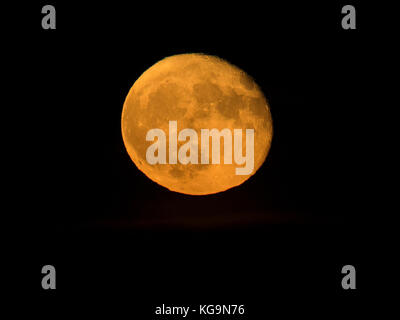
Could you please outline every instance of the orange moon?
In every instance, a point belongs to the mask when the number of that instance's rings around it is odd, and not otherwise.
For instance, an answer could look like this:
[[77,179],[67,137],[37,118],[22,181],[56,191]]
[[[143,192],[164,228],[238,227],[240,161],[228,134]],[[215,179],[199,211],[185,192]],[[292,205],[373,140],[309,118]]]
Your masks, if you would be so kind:
[[[273,134],[272,119],[268,103],[261,90],[252,78],[239,68],[215,56],[200,54],[181,54],[165,58],[149,68],[138,78],[131,88],[124,103],[121,120],[122,137],[127,151],[134,164],[149,178],[160,185],[176,192],[193,195],[203,195],[221,192],[241,184],[257,171],[265,160],[269,151]],[[226,164],[222,161],[223,155],[221,146],[221,164],[182,163],[168,164],[169,121],[177,121],[177,131],[190,127],[199,133],[201,129],[238,129],[254,129],[254,169],[250,175],[235,175],[236,163]],[[146,133],[153,128],[159,128],[165,132],[167,144],[167,164],[149,164],[146,160],[146,150],[153,142],[146,141]],[[178,149],[184,142],[178,141]]]

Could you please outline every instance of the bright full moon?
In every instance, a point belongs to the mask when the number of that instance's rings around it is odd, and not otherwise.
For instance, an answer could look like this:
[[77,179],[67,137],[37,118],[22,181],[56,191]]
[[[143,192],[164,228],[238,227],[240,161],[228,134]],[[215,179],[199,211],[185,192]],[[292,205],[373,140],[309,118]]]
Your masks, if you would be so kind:
[[[261,90],[250,76],[235,66],[217,57],[200,54],[182,54],[165,58],[155,64],[143,73],[133,85],[127,96],[123,107],[121,125],[123,140],[129,156],[138,168],[150,179],[172,191],[194,195],[203,195],[221,192],[241,184],[257,171],[266,158],[270,148],[273,133],[271,116],[268,104]],[[198,153],[199,163],[185,163],[172,161],[168,146],[176,140],[176,135],[187,127],[197,132],[199,141],[195,145],[200,146],[201,129],[229,129],[232,134],[232,144],[236,143],[233,134],[235,129],[243,129],[243,156],[247,155],[245,147],[249,147],[246,137],[246,129],[254,129],[254,168],[249,175],[236,175],[236,169],[246,165],[239,165],[232,160],[230,164],[224,163],[224,136],[220,141],[220,164],[212,163],[212,147],[209,148],[209,163],[205,164],[200,161],[200,149]],[[166,135],[166,163],[152,163],[147,162],[146,153],[151,145],[157,142],[156,137],[153,141],[148,140],[148,132],[154,128],[161,129]],[[170,131],[171,123],[177,124],[177,132],[173,137]],[[188,142],[178,138],[177,145],[178,150]]]

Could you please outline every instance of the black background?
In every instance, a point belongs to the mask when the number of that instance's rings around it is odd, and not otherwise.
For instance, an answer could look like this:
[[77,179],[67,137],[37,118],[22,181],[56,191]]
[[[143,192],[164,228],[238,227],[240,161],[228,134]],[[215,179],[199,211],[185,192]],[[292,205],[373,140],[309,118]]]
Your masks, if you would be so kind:
[[[378,119],[377,103],[371,96],[376,88],[384,38],[371,23],[373,6],[353,2],[357,11],[357,30],[341,29],[343,2],[319,3],[255,2],[247,1],[242,3],[126,3],[122,2],[92,3],[52,2],[57,11],[57,30],[41,30],[41,3],[20,6],[24,21],[10,38],[14,50],[9,61],[16,71],[12,80],[21,88],[12,93],[17,104],[16,115],[22,134],[12,133],[18,141],[15,147],[21,155],[14,163],[17,177],[12,186],[24,198],[12,200],[19,223],[14,252],[23,269],[27,311],[49,317],[106,315],[113,318],[156,319],[154,308],[162,304],[246,304],[246,318],[290,318],[294,316],[350,318],[373,310],[380,279],[376,276],[377,249],[382,253],[380,229],[375,225],[379,209],[376,203],[376,172],[374,164],[378,142],[371,119]],[[216,55],[236,65],[254,77],[269,101],[274,123],[274,138],[267,160],[254,177],[238,187],[216,195],[197,197],[173,193],[149,180],[134,166],[124,148],[120,130],[120,120],[123,102],[134,81],[150,66],[166,56],[188,52],[199,52]],[[355,265],[357,272],[357,291],[346,291],[341,288],[341,267],[347,264]],[[41,290],[41,266],[54,264],[57,271],[57,291]]]

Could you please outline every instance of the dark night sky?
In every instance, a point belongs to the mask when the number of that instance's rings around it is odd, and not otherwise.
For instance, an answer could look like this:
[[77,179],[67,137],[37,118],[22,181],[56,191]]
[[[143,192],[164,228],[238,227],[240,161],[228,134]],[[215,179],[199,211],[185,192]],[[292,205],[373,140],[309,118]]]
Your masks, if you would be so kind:
[[[155,13],[148,7],[125,8],[116,5],[112,14],[107,14],[107,4],[93,9],[89,6],[76,10],[72,7],[60,5],[57,31],[48,35],[38,30],[38,54],[30,56],[33,75],[43,73],[43,85],[32,92],[40,101],[40,146],[45,157],[38,158],[42,177],[48,180],[46,192],[52,194],[45,210],[61,209],[59,225],[86,226],[120,224],[127,226],[158,221],[163,224],[186,224],[193,220],[202,225],[212,225],[215,218],[222,226],[236,220],[242,223],[297,222],[340,223],[357,215],[358,201],[368,183],[364,173],[369,164],[364,144],[369,145],[374,137],[364,138],[364,118],[375,108],[364,94],[370,85],[365,66],[370,50],[365,23],[360,12],[359,30],[345,32],[340,25],[340,5],[320,6],[301,4],[287,10],[285,5],[272,5],[264,9],[256,5],[242,8],[235,6],[201,6],[187,14],[181,13],[177,7],[168,7]],[[169,192],[146,178],[131,162],[123,146],[120,129],[120,117],[124,99],[133,82],[151,65],[166,56],[184,52],[200,52],[217,55],[240,67],[256,79],[270,102],[274,123],[274,137],[271,151],[264,165],[256,175],[242,186],[217,195],[199,198]]]
[[[18,177],[11,186],[25,197],[14,202],[22,234],[16,252],[26,264],[24,274],[30,287],[40,280],[40,266],[50,261],[58,267],[60,288],[56,294],[37,294],[29,300],[38,312],[50,302],[55,310],[79,310],[84,314],[116,310],[134,315],[132,307],[146,319],[150,319],[149,309],[158,303],[218,303],[241,300],[253,310],[250,319],[265,315],[265,299],[271,303],[270,311],[293,318],[291,312],[306,313],[310,301],[337,315],[354,316],[372,295],[364,281],[355,297],[344,293],[338,286],[341,266],[350,262],[360,269],[359,278],[366,280],[373,269],[375,243],[367,222],[377,217],[376,191],[378,171],[376,160],[380,155],[378,138],[379,106],[373,96],[380,78],[382,45],[387,38],[370,23],[375,7],[357,6],[357,30],[343,31],[340,24],[342,2],[288,2],[269,1],[217,4],[210,2],[148,4],[107,2],[78,4],[56,1],[57,30],[48,32],[40,29],[40,2],[21,7],[24,22],[14,32],[19,36],[11,37],[16,84],[25,89],[11,92],[18,103],[17,117],[22,133],[17,148],[20,155],[14,163]],[[274,125],[274,137],[268,159],[255,175],[241,186],[216,195],[197,197],[173,193],[151,181],[133,165],[122,143],[120,120],[123,102],[134,81],[149,67],[166,56],[187,52],[199,52],[216,55],[238,66],[252,76],[262,89],[270,104]],[[372,287],[378,281],[369,279]],[[294,306],[291,310],[284,301]]]

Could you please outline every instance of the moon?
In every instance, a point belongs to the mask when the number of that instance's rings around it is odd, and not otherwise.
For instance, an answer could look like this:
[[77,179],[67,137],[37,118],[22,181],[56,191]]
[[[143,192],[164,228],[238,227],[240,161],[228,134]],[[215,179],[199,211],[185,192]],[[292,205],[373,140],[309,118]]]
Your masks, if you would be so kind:
[[[193,53],[170,56],[156,63],[144,72],[132,86],[124,102],[121,119],[121,126],[123,141],[131,160],[148,178],[172,191],[193,195],[204,195],[218,193],[239,185],[255,174],[266,158],[270,148],[273,132],[272,119],[269,106],[262,91],[252,78],[239,68],[216,56]],[[145,140],[147,132],[154,128],[162,129],[166,135],[168,160],[169,124],[173,120],[177,121],[178,131],[189,127],[200,133],[201,129],[222,129],[227,128],[231,130],[250,128],[254,129],[254,169],[250,175],[236,175],[235,170],[238,166],[233,160],[231,164],[226,164],[221,160],[220,164],[183,164],[179,163],[175,164],[150,164],[146,161],[146,149],[153,143]],[[178,141],[178,148],[185,143]]]

